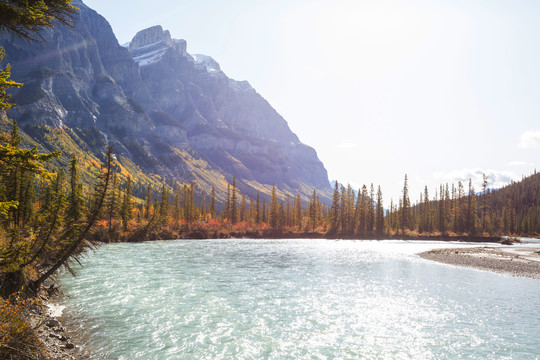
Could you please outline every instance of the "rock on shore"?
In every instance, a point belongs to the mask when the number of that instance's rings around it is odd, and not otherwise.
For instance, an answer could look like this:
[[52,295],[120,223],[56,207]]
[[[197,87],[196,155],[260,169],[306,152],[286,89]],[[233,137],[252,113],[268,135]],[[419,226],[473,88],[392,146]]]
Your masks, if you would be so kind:
[[31,311],[29,320],[35,329],[35,333],[44,345],[49,355],[47,359],[52,360],[79,360],[88,359],[92,358],[72,342],[69,335],[58,319],[59,313],[55,313],[50,305],[50,298],[53,287],[42,290],[40,294],[41,305],[36,305]]
[[540,248],[524,248],[488,247],[479,247],[475,248],[455,249],[437,249],[417,254],[421,257],[425,259],[453,265],[461,266],[516,276],[540,279]]

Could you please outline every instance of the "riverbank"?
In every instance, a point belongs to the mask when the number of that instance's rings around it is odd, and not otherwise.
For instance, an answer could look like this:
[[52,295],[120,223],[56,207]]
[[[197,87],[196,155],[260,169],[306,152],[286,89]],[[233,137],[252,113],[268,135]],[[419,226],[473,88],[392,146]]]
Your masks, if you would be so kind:
[[35,305],[29,313],[29,321],[33,328],[36,335],[41,342],[47,354],[47,360],[87,360],[92,358],[88,355],[82,349],[71,341],[71,333],[62,324],[59,319],[63,310],[53,305],[53,300],[59,290],[53,287],[46,287],[41,290],[39,296],[39,305]]
[[514,276],[525,277],[536,279],[540,279],[540,247],[530,248],[494,247],[480,247],[476,248],[456,249],[438,249],[425,252],[418,254],[422,258],[443,263],[477,269],[495,272]]
[[395,234],[391,235],[387,234],[378,234],[361,235],[350,233],[337,233],[318,231],[296,231],[276,229],[250,229],[237,231],[224,229],[210,230],[198,228],[175,231],[138,231],[126,236],[121,236],[117,233],[108,233],[105,231],[100,232],[100,236],[94,237],[96,242],[110,243],[111,242],[138,242],[158,240],[179,239],[184,240],[225,239],[237,238],[260,239],[316,239],[339,240],[393,240],[426,241],[464,242],[473,243],[505,243],[510,244],[514,241],[498,236],[443,235]]

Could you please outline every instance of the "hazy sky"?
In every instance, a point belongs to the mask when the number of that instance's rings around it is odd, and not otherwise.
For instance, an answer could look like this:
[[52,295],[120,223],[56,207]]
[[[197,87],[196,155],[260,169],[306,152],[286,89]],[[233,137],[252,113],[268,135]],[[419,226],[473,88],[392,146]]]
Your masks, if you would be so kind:
[[411,199],[416,200],[424,185],[428,185],[431,197],[439,183],[474,180],[478,191],[483,171],[489,175],[491,188],[532,173],[540,164],[540,1],[480,0],[375,0],[370,1],[354,0],[234,0],[222,1],[200,0],[88,0],[84,2],[108,19],[120,43],[128,42],[138,30],[158,24],[171,31],[172,37],[187,40],[189,53],[210,55],[219,62],[223,71],[231,78],[248,81],[288,122],[291,128],[303,142],[315,148],[332,179],[358,187],[372,182],[381,185],[386,205],[400,196],[404,174],[408,173]]

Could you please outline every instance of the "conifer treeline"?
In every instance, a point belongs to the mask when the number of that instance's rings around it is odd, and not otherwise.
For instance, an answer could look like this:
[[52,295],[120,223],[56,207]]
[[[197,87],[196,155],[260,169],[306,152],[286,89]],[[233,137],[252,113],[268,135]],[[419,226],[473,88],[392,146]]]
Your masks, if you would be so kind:
[[[232,231],[238,234],[245,230],[263,230],[268,229],[292,232],[317,232],[331,237],[340,236],[361,238],[425,234],[439,236],[468,235],[472,236],[505,235],[533,235],[540,232],[539,209],[539,179],[537,175],[518,184],[514,184],[497,191],[490,191],[485,177],[482,191],[478,196],[470,180],[467,189],[461,181],[456,185],[441,185],[431,197],[427,187],[413,205],[409,198],[407,177],[405,180],[401,198],[397,204],[392,201],[385,211],[381,187],[363,185],[357,192],[350,185],[344,186],[335,182],[331,207],[321,202],[315,189],[308,203],[303,204],[300,195],[287,196],[281,201],[277,195],[277,188],[273,186],[269,204],[257,193],[255,197],[249,197],[238,190],[236,179],[227,185],[227,196],[219,213],[215,188],[208,195],[197,188],[195,183],[178,184],[173,187],[163,185],[159,192],[148,186],[145,199],[133,200],[130,191],[131,179],[121,187],[114,176],[105,212],[108,230],[120,225],[124,232],[129,230],[139,233],[137,227],[162,231],[166,228],[174,230],[171,235],[181,235],[182,231],[197,229],[201,230],[216,229]],[[156,193],[160,193],[157,199],[151,197]]]
[[[343,234],[364,237],[385,234],[385,219],[382,192],[379,186],[377,192],[372,184],[369,193],[366,186],[356,193],[349,184],[347,187],[336,183],[332,204],[330,208],[319,199],[316,189],[308,201],[303,203],[300,193],[294,196],[287,195],[282,201],[278,196],[278,191],[273,184],[269,203],[257,192],[255,197],[249,197],[238,189],[235,177],[227,186],[227,194],[219,213],[215,187],[208,194],[197,188],[196,183],[169,185],[162,185],[160,192],[148,185],[144,199],[135,199],[129,190],[132,186],[129,177],[125,184],[119,184],[116,176],[113,175],[111,190],[107,199],[101,224],[112,234],[101,234],[113,241],[130,234],[119,234],[123,231],[141,234],[140,230],[144,228],[148,232],[156,231],[161,232],[169,230],[174,234],[182,236],[184,231],[216,229],[232,231],[237,233],[246,230],[275,230],[291,232],[315,232],[334,235]],[[159,194],[154,200],[154,194]]]
[[519,182],[510,184],[500,189],[492,191],[488,188],[489,178],[484,174],[481,192],[476,192],[470,179],[467,187],[460,181],[455,185],[440,185],[431,198],[426,186],[415,204],[411,206],[408,194],[407,178],[405,176],[403,195],[398,204],[391,204],[386,219],[386,225],[390,233],[395,231],[402,233],[414,232],[430,234],[483,236],[492,235],[506,235],[535,236],[540,234],[540,174],[535,173]]

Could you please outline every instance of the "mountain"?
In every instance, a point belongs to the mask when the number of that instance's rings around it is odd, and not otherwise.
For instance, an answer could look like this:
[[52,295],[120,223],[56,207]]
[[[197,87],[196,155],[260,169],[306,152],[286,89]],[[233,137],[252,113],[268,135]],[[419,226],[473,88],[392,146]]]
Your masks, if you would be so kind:
[[213,58],[205,55],[189,55],[186,40],[173,39],[168,31],[156,26],[138,32],[127,47],[120,46],[107,20],[77,0],[72,3],[80,9],[72,27],[58,26],[43,31],[44,43],[32,44],[5,34],[0,35],[0,45],[5,48],[7,62],[11,63],[13,79],[25,85],[13,93],[15,106],[9,114],[32,140],[48,150],[59,149],[68,154],[75,153],[88,159],[89,164],[97,163],[107,145],[112,145],[118,161],[120,174],[131,174],[138,179],[140,188],[163,179],[170,183],[195,181],[199,190],[207,192],[215,185],[219,198],[225,198],[227,183],[236,177],[239,189],[252,197],[258,191],[268,196],[274,183],[281,196],[301,194],[306,199],[316,189],[323,201],[328,199],[331,192],[326,171],[314,149],[302,143],[275,109],[245,81],[236,81],[227,77]]

